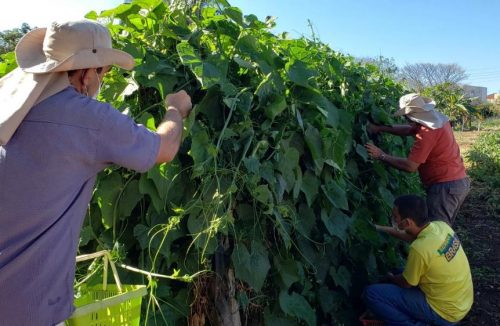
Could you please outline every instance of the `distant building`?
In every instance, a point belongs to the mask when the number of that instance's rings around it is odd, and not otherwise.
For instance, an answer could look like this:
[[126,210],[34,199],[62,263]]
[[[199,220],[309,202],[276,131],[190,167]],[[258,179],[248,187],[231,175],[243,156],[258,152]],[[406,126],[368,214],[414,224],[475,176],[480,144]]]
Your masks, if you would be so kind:
[[487,101],[494,104],[500,104],[500,94],[498,93],[493,93],[488,95],[487,96]]
[[466,85],[462,85],[462,87],[464,91],[466,97],[471,98],[477,98],[477,102],[479,103],[483,103],[487,102],[487,88],[485,87]]

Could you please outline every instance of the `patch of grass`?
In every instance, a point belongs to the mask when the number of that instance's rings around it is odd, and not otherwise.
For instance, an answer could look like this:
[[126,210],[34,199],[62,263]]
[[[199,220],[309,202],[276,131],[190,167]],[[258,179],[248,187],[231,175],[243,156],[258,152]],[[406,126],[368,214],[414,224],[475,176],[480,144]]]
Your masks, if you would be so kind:
[[490,118],[480,123],[480,129],[479,129],[476,121],[472,129],[463,131],[456,130],[454,131],[455,137],[460,148],[461,153],[464,158],[465,162],[467,168],[470,168],[472,161],[469,159],[468,154],[472,149],[477,140],[484,134],[496,133],[500,132],[500,117],[493,117],[495,118]]
[[[500,117],[493,117],[480,122],[479,128],[480,126],[480,130],[489,131],[500,131]],[[475,125],[476,127],[477,130],[478,123],[477,121]]]
[[482,122],[480,131],[475,130],[471,131],[455,132],[456,139],[466,160],[466,166],[472,179],[472,188],[460,211],[455,228],[461,240],[469,261],[474,284],[475,301],[471,311],[460,324],[466,326],[491,326],[500,325],[500,277],[498,273],[500,269],[500,239],[498,235],[500,231],[499,209],[500,205],[500,118],[495,118]]
[[469,175],[476,180],[486,184],[490,189],[485,199],[485,203],[488,209],[497,214],[500,214],[500,132],[494,131],[495,132],[482,133],[478,139],[470,149],[467,154],[467,158],[469,162],[470,166],[468,170]]

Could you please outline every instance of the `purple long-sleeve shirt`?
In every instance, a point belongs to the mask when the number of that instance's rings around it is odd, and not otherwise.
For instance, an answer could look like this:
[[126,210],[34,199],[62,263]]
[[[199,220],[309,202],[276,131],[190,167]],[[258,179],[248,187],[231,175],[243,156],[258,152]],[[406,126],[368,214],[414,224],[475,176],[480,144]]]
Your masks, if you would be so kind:
[[32,325],[41,326],[51,326],[68,318],[73,310],[73,285],[76,255],[80,231],[87,207],[92,195],[96,174],[110,164],[116,164],[142,172],[153,166],[159,149],[160,139],[158,135],[135,123],[129,118],[107,104],[93,100],[80,94],[72,86],[34,106],[8,144],[0,148],[0,326]]

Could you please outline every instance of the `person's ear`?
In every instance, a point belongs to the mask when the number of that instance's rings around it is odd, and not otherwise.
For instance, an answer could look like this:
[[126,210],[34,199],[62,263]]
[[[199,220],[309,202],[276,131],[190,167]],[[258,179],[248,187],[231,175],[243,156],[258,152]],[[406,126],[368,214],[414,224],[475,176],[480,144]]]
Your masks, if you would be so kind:
[[82,69],[81,73],[80,74],[80,82],[82,90],[82,92],[85,96],[89,96],[89,90],[88,88],[90,84],[90,78],[91,78],[89,73],[90,71],[90,69]]
[[407,218],[405,218],[401,220],[398,226],[398,228],[402,229],[406,229],[412,226],[412,223],[414,223],[411,219]]

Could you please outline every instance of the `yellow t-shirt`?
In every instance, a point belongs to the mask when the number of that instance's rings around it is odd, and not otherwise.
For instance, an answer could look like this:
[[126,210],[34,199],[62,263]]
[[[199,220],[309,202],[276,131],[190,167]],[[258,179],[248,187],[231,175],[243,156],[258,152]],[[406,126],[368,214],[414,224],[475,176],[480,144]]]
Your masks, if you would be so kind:
[[464,318],[472,306],[473,300],[473,286],[470,269],[467,257],[455,232],[445,222],[437,221],[431,223],[421,231],[417,238],[411,243],[407,262],[403,276],[410,285],[419,287],[424,292],[427,301],[434,311],[443,318],[451,322],[456,322]]

